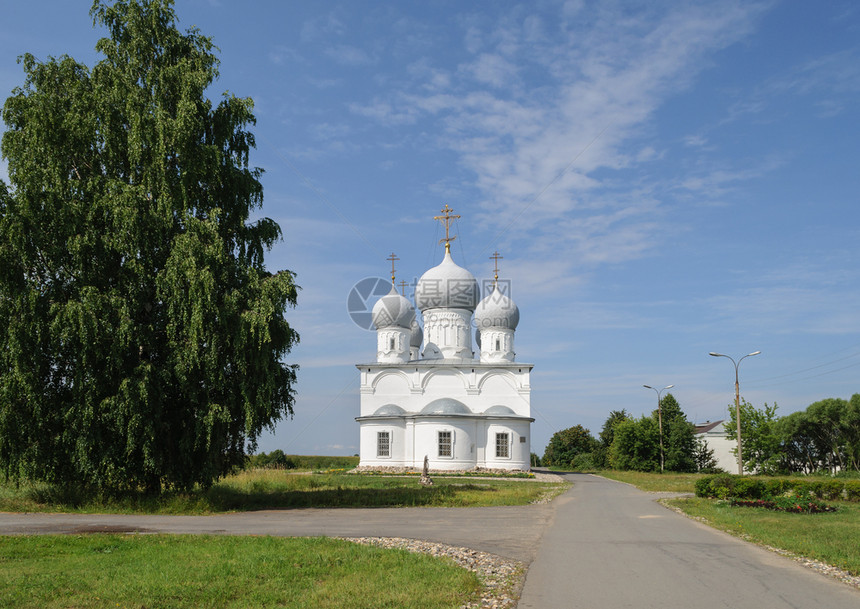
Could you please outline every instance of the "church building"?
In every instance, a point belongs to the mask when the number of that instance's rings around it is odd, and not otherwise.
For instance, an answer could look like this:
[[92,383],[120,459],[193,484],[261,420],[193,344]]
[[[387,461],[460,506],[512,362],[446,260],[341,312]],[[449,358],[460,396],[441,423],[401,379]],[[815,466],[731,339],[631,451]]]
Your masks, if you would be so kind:
[[[436,218],[445,226],[445,252],[441,263],[425,272],[415,287],[415,305],[396,289],[392,254],[392,289],[373,306],[372,318],[377,334],[376,361],[357,365],[360,376],[360,468],[392,468],[421,469],[426,455],[432,470],[463,470],[482,469],[529,470],[530,463],[530,373],[533,365],[515,362],[514,338],[519,319],[519,309],[498,283],[498,253],[494,254],[496,272],[491,291],[481,300],[478,282],[470,272],[454,263],[450,250],[449,224],[457,217],[447,205]],[[474,326],[477,351],[472,348],[472,331]],[[422,324],[416,317],[417,306]]]

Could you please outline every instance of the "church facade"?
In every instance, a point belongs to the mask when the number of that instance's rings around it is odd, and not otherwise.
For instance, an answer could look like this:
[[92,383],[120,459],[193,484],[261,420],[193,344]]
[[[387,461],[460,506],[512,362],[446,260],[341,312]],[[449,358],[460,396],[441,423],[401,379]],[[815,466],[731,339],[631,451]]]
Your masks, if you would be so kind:
[[[515,362],[514,339],[520,311],[509,296],[498,286],[498,272],[491,291],[481,300],[477,279],[467,270],[457,265],[451,257],[448,230],[452,216],[447,205],[439,218],[446,227],[445,254],[441,263],[425,272],[415,287],[415,305],[396,290],[392,273],[392,290],[375,304],[371,315],[377,335],[376,361],[357,365],[360,377],[360,467],[421,469],[426,455],[432,470],[462,470],[479,469],[528,470],[530,463],[530,376],[532,365]],[[471,345],[474,326],[477,351]],[[416,308],[424,325],[418,323]]]

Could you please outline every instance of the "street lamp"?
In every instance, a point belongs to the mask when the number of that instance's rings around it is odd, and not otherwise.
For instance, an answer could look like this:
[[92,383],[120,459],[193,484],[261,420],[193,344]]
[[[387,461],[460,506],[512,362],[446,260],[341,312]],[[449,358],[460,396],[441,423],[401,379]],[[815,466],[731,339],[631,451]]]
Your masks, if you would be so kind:
[[736,363],[734,359],[727,355],[714,352],[709,353],[710,356],[719,357],[725,357],[731,360],[734,365],[736,374],[735,389],[735,393],[737,430],[738,452],[737,456],[738,462],[738,474],[742,476],[743,472],[742,446],[741,435],[741,420],[739,404],[739,392],[738,369],[740,362],[747,357],[758,355],[762,351],[756,351],[741,357]]
[[657,394],[658,399],[657,403],[658,407],[658,419],[660,443],[660,448],[661,474],[664,470],[664,449],[662,429],[662,420],[661,397],[661,392],[675,386],[672,384],[659,390],[654,387],[643,385],[643,387],[654,390]]

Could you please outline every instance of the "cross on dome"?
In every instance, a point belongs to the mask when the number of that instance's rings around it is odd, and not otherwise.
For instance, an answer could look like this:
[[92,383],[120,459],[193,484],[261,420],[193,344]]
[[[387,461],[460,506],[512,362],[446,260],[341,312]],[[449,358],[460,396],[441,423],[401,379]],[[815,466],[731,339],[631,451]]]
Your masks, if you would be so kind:
[[497,250],[493,255],[488,258],[494,260],[495,267],[494,270],[494,287],[497,287],[499,267],[498,269],[498,260],[503,259]]
[[450,241],[456,240],[456,236],[453,237],[449,236],[449,229],[452,221],[461,217],[460,215],[455,215],[451,212],[455,211],[446,204],[444,208],[440,211],[445,215],[434,216],[434,220],[440,220],[445,227],[445,238],[440,240],[439,242],[445,242],[446,252],[450,252]]
[[401,288],[401,293],[404,297],[405,295],[405,288],[409,285],[407,281],[403,280],[398,284]]
[[395,283],[395,262],[400,260],[396,255],[393,251],[390,256],[385,259],[391,261],[391,277],[392,285],[396,284]]

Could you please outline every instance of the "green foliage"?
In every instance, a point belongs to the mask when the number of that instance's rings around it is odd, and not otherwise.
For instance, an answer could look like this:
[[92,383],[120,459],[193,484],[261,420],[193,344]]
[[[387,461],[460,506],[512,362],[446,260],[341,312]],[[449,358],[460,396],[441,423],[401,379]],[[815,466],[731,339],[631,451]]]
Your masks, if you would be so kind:
[[530,454],[530,463],[531,467],[540,467],[542,466],[542,462],[540,456],[533,452],[531,453]]
[[351,470],[359,465],[359,456],[331,456],[309,455],[287,455],[287,458],[294,463],[296,468],[301,470],[318,471],[333,470],[337,469],[342,470]]
[[777,497],[769,497],[764,499],[746,500],[732,499],[731,506],[752,507],[756,507],[791,513],[801,513],[810,514],[832,512],[838,511],[837,507],[829,505],[806,496],[802,497],[792,496],[781,496]]
[[601,468],[606,468],[610,467],[610,449],[614,439],[615,427],[621,422],[629,419],[629,416],[625,409],[618,411],[615,410],[611,411],[600,432],[598,445],[593,452],[595,466]]
[[580,453],[573,458],[570,465],[571,469],[575,471],[589,471],[599,469],[596,463],[594,453]]
[[[615,469],[648,472],[661,470],[660,426],[662,421],[663,462],[665,470],[679,472],[697,472],[695,456],[697,447],[694,434],[695,428],[687,419],[673,395],[669,393],[660,400],[660,410],[655,410],[650,417],[643,417],[637,420],[629,418],[625,411],[613,411],[607,420],[601,433],[601,447],[606,450],[602,455],[599,448],[594,462],[607,465]],[[607,459],[601,463],[601,459],[605,454]],[[610,442],[608,446],[604,447],[604,442]]]
[[[767,474],[774,474],[779,471],[781,454],[779,436],[777,432],[776,419],[777,404],[770,406],[765,402],[763,409],[758,409],[742,398],[740,404],[742,444],[744,471],[748,471]],[[729,420],[724,424],[728,439],[737,441],[737,418],[735,406],[729,406]],[[735,455],[738,450],[734,449]]]
[[[695,426],[689,422],[671,392],[661,399],[664,449],[665,469],[669,471],[686,472],[693,472],[697,471],[695,456],[696,449]],[[657,417],[656,411],[653,416]]]
[[860,470],[860,394],[854,394],[850,400],[830,398],[813,403],[804,411],[793,413],[776,421],[775,431],[780,441],[780,469],[787,472],[813,473],[823,471],[833,474]]
[[261,453],[248,456],[247,467],[251,468],[274,469],[294,469],[297,467],[296,462],[286,455],[279,449],[268,453]]
[[569,466],[577,455],[592,452],[596,446],[596,441],[588,430],[579,424],[570,428],[557,432],[552,436],[541,461],[545,467],[554,466],[565,467]]
[[106,4],[96,0],[90,13],[109,33],[96,47],[105,57],[91,70],[67,56],[41,61],[24,54],[25,85],[15,89],[3,107],[2,156],[7,159],[11,190],[0,184],[0,466],[7,476],[117,490],[207,485],[242,462],[261,432],[292,411],[296,368],[281,361],[299,337],[282,316],[296,302],[297,289],[291,271],[267,272],[262,255],[281,237],[280,227],[267,217],[251,222],[250,213],[262,205],[261,170],[249,166],[249,152],[254,147],[252,101],[227,95],[215,106],[204,94],[218,74],[212,41],[195,29],[179,32],[171,0],[129,0]]
[[717,474],[700,478],[695,485],[696,496],[724,499],[732,497],[743,499],[754,499],[775,497],[789,495],[802,497],[808,495],[817,499],[855,501],[860,500],[860,480],[846,479],[819,479],[803,477],[781,478],[742,476],[730,474]]
[[660,454],[658,422],[653,418],[644,416],[639,419],[630,419],[619,422],[615,427],[613,441],[611,446],[609,459],[611,467],[622,470],[630,470],[647,472],[660,470]]

